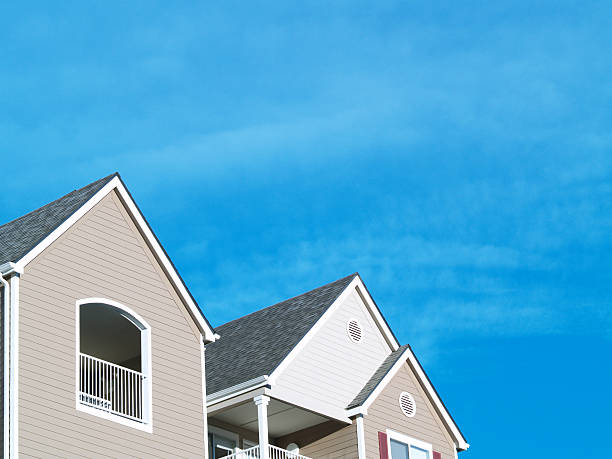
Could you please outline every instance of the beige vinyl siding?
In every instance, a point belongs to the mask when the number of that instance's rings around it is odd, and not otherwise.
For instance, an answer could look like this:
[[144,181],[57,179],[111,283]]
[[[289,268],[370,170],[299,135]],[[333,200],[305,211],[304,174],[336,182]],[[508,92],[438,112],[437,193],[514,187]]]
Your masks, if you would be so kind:
[[[441,453],[443,459],[454,459],[454,445],[449,435],[421,387],[408,363],[405,363],[368,409],[368,413],[364,418],[366,453],[367,458],[379,458],[378,432],[385,432],[389,429],[416,439],[432,444],[433,450]],[[404,415],[399,406],[399,395],[405,391],[412,394],[416,404],[416,415],[410,419]]]
[[[340,418],[344,416],[344,410],[391,351],[357,292],[353,291],[345,299],[297,356],[280,375],[276,384],[273,388],[273,395],[317,412],[323,413]],[[359,321],[363,330],[363,340],[359,343],[355,343],[350,340],[346,330],[347,322],[353,318]]]
[[296,443],[300,449],[300,454],[315,459],[358,459],[357,437],[356,424],[346,425],[333,421],[329,421],[307,429],[279,438],[276,443],[280,447],[284,448],[291,443]]
[[[57,456],[66,457],[204,457],[204,437],[202,387],[199,335],[188,313],[116,194],[112,192],[26,267],[21,280],[20,321],[20,390],[19,394],[20,452],[23,457]],[[76,410],[75,345],[76,300],[91,297],[107,298],[128,306],[145,319],[151,325],[152,359],[152,413],[153,433],[148,433]]]
[[5,287],[1,287],[0,294],[0,419],[1,423],[0,428],[0,451],[3,451],[4,445],[4,415],[5,417],[4,408],[4,322],[7,318],[4,317],[4,303]]

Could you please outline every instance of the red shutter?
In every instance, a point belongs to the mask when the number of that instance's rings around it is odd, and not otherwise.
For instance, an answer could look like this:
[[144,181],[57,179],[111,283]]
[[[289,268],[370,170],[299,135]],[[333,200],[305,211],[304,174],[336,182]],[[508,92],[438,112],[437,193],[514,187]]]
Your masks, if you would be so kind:
[[378,432],[379,448],[380,455],[380,459],[389,459],[388,445],[387,442],[387,434],[383,432]]
[[441,453],[439,452],[433,451],[433,459],[442,459]]

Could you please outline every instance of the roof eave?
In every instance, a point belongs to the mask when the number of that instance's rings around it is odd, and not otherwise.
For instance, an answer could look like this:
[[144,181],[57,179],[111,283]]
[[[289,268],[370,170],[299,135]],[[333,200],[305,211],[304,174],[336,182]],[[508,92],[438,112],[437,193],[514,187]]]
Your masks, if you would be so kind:
[[4,276],[8,276],[14,273],[21,274],[23,273],[23,269],[13,262],[8,262],[1,265],[0,266],[0,275],[4,277]]

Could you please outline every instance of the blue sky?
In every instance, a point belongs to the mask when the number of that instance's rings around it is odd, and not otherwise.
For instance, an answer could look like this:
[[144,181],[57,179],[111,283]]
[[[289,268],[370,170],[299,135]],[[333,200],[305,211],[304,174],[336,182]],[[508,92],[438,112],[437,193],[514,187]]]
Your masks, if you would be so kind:
[[86,183],[118,170],[214,325],[352,273],[359,271],[401,341],[411,343],[473,447],[460,458],[608,457],[609,426],[612,337],[612,239],[612,79],[612,3],[604,1],[382,2],[340,2],[45,2],[0,6],[0,149],[4,192],[0,196],[0,221],[9,220]]

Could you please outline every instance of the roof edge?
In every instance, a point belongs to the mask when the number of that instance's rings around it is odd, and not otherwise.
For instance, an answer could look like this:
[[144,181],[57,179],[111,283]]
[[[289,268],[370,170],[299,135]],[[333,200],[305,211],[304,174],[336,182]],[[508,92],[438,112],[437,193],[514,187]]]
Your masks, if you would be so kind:
[[101,179],[104,184],[82,205],[50,232],[22,257],[15,262],[16,269],[22,272],[27,265],[78,221],[91,209],[113,190],[117,191],[128,212],[134,220],[136,225],[152,248],[172,283],[192,314],[202,334],[203,339],[207,342],[215,342],[216,336],[213,329],[192,295],[178,271],[126,187],[118,172]]
[[254,311],[242,316],[238,317],[216,327],[215,326],[215,331],[222,327],[232,324],[232,323],[250,316],[261,312],[274,307],[283,303],[288,302],[297,298],[301,296],[306,295],[319,289],[325,288],[330,285],[345,279],[352,278],[359,275],[358,271],[351,274],[340,278],[334,281],[325,284],[294,296],[277,302],[273,304]]
[[212,405],[230,399],[243,393],[263,386],[268,385],[268,375],[261,375],[263,376],[256,377],[252,379],[221,390],[206,396],[206,405]]
[[[350,281],[342,290],[326,310],[315,322],[296,344],[280,361],[272,370],[270,373],[270,381],[274,382],[278,376],[289,363],[295,357],[314,335],[316,332],[333,312],[337,306],[345,297],[350,290],[350,287],[355,285],[356,281],[359,277],[358,272],[337,280],[334,282],[351,277]],[[329,285],[333,283],[326,284],[324,285]]]
[[[353,399],[346,408],[347,412],[352,412],[353,409],[361,407],[369,399],[371,395],[380,385],[384,381],[387,376],[393,369],[399,360],[401,360],[409,346],[405,345],[400,347],[400,349],[404,346],[404,350],[398,354],[393,362],[382,377],[370,391],[365,398],[363,402],[360,403],[355,401],[359,395],[359,394]],[[386,358],[379,367],[385,364]],[[377,370],[376,370],[372,377],[374,376]]]
[[352,403],[347,408],[347,415],[351,417],[359,415],[367,415],[368,408],[373,403],[380,393],[388,384],[405,363],[410,362],[415,369],[414,373],[425,392],[444,421],[443,423],[454,440],[455,441],[457,450],[462,451],[467,450],[470,446],[462,432],[438,393],[412,349],[410,345],[405,345],[406,349],[402,352],[395,362],[375,387],[361,404],[351,407]]

